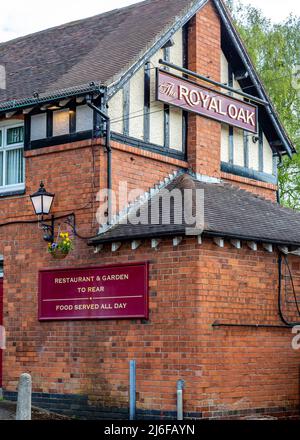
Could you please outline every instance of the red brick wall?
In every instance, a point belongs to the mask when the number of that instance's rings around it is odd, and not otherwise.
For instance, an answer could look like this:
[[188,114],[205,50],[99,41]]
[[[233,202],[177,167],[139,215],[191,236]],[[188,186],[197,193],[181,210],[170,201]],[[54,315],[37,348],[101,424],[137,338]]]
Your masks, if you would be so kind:
[[277,185],[262,182],[251,179],[233,175],[226,173],[222,172],[221,175],[222,180],[231,184],[236,185],[243,189],[247,191],[258,195],[274,202],[278,201],[277,200],[277,189],[278,189]]
[[[184,161],[174,159],[155,153],[144,151],[138,148],[123,145],[116,142],[112,142],[113,151],[112,155],[113,169],[113,188],[116,193],[119,194],[120,183],[126,182],[128,191],[139,189],[142,193],[148,191],[156,184],[158,184],[175,171],[188,168],[188,164]],[[104,166],[102,174],[101,187],[106,188],[106,166]],[[125,203],[122,198],[117,206],[117,213],[124,207]],[[133,199],[138,196],[133,194]],[[128,201],[133,201],[131,196]],[[106,163],[105,157],[103,162]]]
[[[210,1],[191,21],[189,28],[188,39],[188,65],[189,69],[195,71],[216,81],[220,81],[220,74],[221,70],[220,63],[221,46],[220,21],[214,8]],[[215,121],[196,115],[190,114],[188,118],[188,160],[191,167],[195,172],[209,176],[220,177],[220,153],[221,131],[221,124]]]
[[[186,382],[185,399],[185,411],[203,413],[203,417],[228,417],[228,411],[237,411],[236,418],[246,409],[267,408],[271,414],[273,408],[283,407],[292,408],[299,404],[299,353],[291,349],[292,332],[286,329],[212,328],[213,321],[243,323],[280,324],[277,307],[277,265],[276,254],[269,254],[261,250],[256,253],[244,248],[238,251],[226,244],[225,249],[220,249],[208,239],[199,247],[195,238],[185,239],[178,248],[174,248],[170,239],[163,240],[158,251],[150,250],[150,240],[145,241],[137,251],[132,252],[128,243],[116,253],[111,253],[108,246],[97,256],[83,242],[77,241],[75,253],[59,264],[45,254],[42,242],[34,226],[26,226],[22,233],[6,244],[4,251],[6,261],[5,282],[4,321],[8,334],[7,348],[4,358],[4,388],[15,391],[19,374],[25,371],[32,374],[35,392],[88,394],[91,404],[112,407],[128,407],[128,363],[130,359],[137,359],[137,405],[139,409],[169,411],[176,411],[176,381],[183,378]],[[46,267],[75,267],[150,260],[150,322],[129,321],[37,322],[37,270]],[[11,227],[5,234],[15,234],[15,228]]]

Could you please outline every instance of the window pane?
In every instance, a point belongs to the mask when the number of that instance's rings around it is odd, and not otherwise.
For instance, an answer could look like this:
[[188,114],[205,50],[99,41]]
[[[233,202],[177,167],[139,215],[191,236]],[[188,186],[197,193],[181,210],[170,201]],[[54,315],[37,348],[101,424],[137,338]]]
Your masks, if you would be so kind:
[[2,132],[0,129],[0,147],[2,147]]
[[22,127],[14,127],[16,128],[11,128],[7,130],[7,145],[15,144],[18,143],[22,143],[24,138],[24,128]]
[[3,154],[1,151],[0,156],[0,186],[3,186]]
[[23,149],[19,149],[15,150],[7,151],[6,156],[6,185],[11,185],[16,184],[23,183],[24,166],[23,163]]

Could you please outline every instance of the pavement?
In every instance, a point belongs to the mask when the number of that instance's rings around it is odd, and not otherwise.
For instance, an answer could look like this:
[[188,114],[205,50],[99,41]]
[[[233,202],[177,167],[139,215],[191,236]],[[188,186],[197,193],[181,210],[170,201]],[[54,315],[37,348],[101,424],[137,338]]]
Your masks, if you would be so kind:
[[[16,410],[16,404],[17,403],[3,400],[0,400],[0,421],[15,420]],[[70,420],[70,418],[62,415],[51,413],[43,409],[32,406],[32,420]]]
[[0,401],[0,421],[9,420],[15,420],[16,408],[16,404],[12,402],[2,401]]

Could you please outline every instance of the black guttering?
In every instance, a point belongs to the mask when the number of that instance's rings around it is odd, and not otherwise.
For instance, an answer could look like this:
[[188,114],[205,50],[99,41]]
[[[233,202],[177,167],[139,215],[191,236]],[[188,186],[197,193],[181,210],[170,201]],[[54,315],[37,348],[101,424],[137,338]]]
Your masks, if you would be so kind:
[[106,89],[106,88],[98,84],[91,83],[91,84],[54,91],[48,94],[49,93],[38,94],[37,91],[36,95],[31,97],[0,102],[0,113],[4,112],[13,111],[17,111],[27,107],[37,106],[36,105],[49,103],[60,100],[66,98],[82,96],[95,93],[98,94],[104,94]]
[[[102,244],[107,244],[117,242],[122,242],[122,243],[135,240],[162,238],[174,237],[181,236],[185,236],[186,227],[180,227],[177,229],[169,230],[156,232],[152,231],[144,233],[135,233],[131,235],[110,237],[106,238],[101,237],[106,234],[104,233],[99,235],[89,240],[88,245],[91,246],[96,246]],[[287,242],[282,240],[274,239],[270,239],[243,235],[231,234],[227,232],[209,231],[204,231],[202,236],[211,238],[220,237],[230,240],[235,239],[247,242],[253,241],[259,244],[271,244],[281,246],[289,246],[299,248],[300,246],[300,242]],[[192,237],[190,234],[186,237]],[[109,233],[109,229],[106,233]]]
[[222,0],[213,0],[215,5],[228,32],[232,40],[235,47],[246,67],[248,68],[251,79],[257,89],[260,98],[269,102],[269,106],[266,106],[267,112],[286,151],[291,158],[292,154],[296,152],[295,148],[292,144],[281,123],[278,117],[273,105],[258,76],[250,58],[244,45],[238,33],[233,24],[227,9],[224,4]]
[[246,178],[252,179],[271,184],[276,185],[278,184],[277,177],[273,175],[265,173],[265,172],[258,171],[230,163],[225,162],[221,162],[221,171],[227,173],[235,175]]
[[[111,135],[111,123],[109,115],[104,111],[99,108],[93,104],[91,96],[87,96],[86,100],[86,104],[93,110],[102,118],[105,120],[105,148],[107,155],[107,187],[108,193],[107,197],[108,207],[107,214],[108,220],[108,224],[111,224],[112,208],[112,161]],[[104,109],[106,106],[106,99],[103,104]]]

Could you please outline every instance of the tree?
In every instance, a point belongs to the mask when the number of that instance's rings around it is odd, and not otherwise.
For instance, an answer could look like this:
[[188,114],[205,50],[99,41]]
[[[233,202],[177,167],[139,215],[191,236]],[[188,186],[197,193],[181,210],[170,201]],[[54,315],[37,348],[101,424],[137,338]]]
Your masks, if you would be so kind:
[[281,202],[285,205],[294,209],[300,210],[300,131],[299,127],[300,113],[300,17],[291,15],[283,22],[274,24],[264,16],[261,10],[249,5],[244,5],[238,0],[228,0],[227,2],[239,31],[251,58],[289,136],[299,152],[291,159],[285,157],[279,169],[279,183]]

